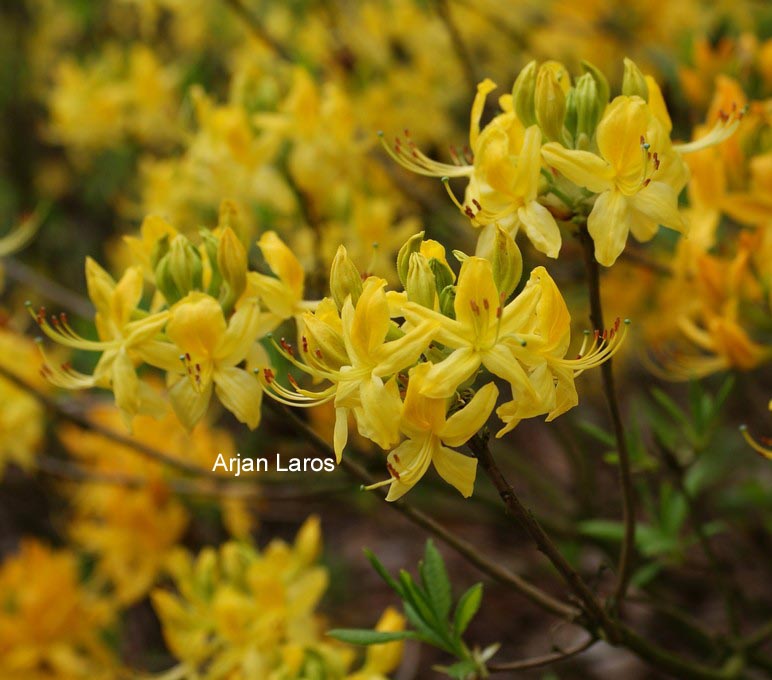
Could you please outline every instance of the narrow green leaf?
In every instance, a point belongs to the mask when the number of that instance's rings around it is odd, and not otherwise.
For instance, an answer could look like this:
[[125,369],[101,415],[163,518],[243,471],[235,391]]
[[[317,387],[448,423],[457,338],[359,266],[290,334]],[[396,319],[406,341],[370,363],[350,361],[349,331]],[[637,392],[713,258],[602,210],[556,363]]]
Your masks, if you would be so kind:
[[579,523],[578,528],[579,532],[583,535],[594,539],[617,542],[621,541],[624,535],[624,527],[621,522],[610,520],[587,520]]
[[328,636],[346,643],[358,645],[368,645],[379,644],[408,639],[415,639],[418,635],[413,631],[406,630],[402,631],[380,631],[364,629],[333,629],[327,632]]
[[419,639],[451,654],[454,654],[453,643],[438,631],[437,632],[432,624],[424,620],[412,605],[405,601],[403,604],[405,614],[409,621],[416,629]]
[[651,395],[660,406],[675,420],[682,425],[687,426],[689,425],[689,420],[687,416],[674,400],[661,389],[655,387],[651,389]]
[[365,555],[373,567],[388,586],[404,599],[404,595],[403,590],[399,583],[392,577],[374,553],[368,549],[364,550]]
[[479,609],[482,600],[483,590],[483,583],[477,583],[470,588],[462,595],[457,604],[454,617],[454,631],[456,636],[460,638]]
[[614,436],[609,432],[588,421],[580,420],[577,423],[577,427],[606,446],[616,449],[616,441]]
[[423,587],[428,596],[430,604],[434,610],[439,621],[445,621],[448,617],[452,605],[451,586],[443,559],[431,540],[427,540],[424,559],[419,566]]

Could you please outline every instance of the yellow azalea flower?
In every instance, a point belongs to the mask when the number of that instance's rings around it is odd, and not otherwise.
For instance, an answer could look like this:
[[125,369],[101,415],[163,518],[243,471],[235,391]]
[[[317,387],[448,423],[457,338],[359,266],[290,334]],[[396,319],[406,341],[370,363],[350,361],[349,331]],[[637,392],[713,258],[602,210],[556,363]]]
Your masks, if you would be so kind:
[[156,590],[152,595],[152,601],[160,620],[164,636],[171,653],[181,662],[172,673],[172,677],[198,678],[202,680],[222,680],[226,678],[258,678],[275,679],[299,676],[305,662],[312,656],[325,672],[325,677],[343,677],[352,657],[349,650],[322,640],[322,623],[314,611],[327,586],[328,576],[324,568],[316,564],[321,543],[318,519],[312,517],[301,527],[293,547],[276,539],[260,552],[247,544],[227,542],[218,549],[205,548],[196,559],[182,550],[169,568],[178,591],[177,595],[165,590]]
[[538,126],[532,125],[521,135],[514,135],[503,127],[492,124],[485,128],[480,137],[479,150],[475,158],[475,171],[466,190],[464,206],[458,205],[472,220],[473,224],[484,225],[496,222],[509,229],[513,236],[521,226],[529,239],[538,250],[553,258],[557,257],[561,244],[561,235],[555,219],[547,209],[537,201],[541,176],[541,149],[542,133]]
[[433,338],[444,346],[453,350],[448,357],[433,366],[426,376],[422,390],[426,396],[437,398],[450,398],[459,386],[474,375],[481,365],[494,374],[508,381],[513,389],[528,392],[531,388],[527,374],[515,358],[506,339],[510,336],[519,337],[519,333],[533,313],[538,291],[532,287],[525,290],[504,307],[494,281],[491,262],[479,257],[469,257],[463,262],[459,276],[454,304],[455,320],[413,303],[406,303],[403,314],[412,323],[435,321],[437,325]]
[[432,463],[443,479],[454,487],[466,498],[472,495],[476,472],[477,460],[448,448],[461,446],[482,428],[494,408],[499,393],[495,384],[489,383],[480,389],[464,407],[447,417],[448,400],[444,398],[430,398],[422,393],[432,367],[431,363],[421,363],[410,371],[408,384],[400,426],[407,439],[388,454],[388,468],[392,478],[369,488],[390,484],[387,501],[397,500],[410,490],[423,476]]
[[162,329],[168,318],[168,312],[144,316],[136,312],[143,290],[143,276],[141,267],[128,268],[118,283],[90,257],[86,259],[86,276],[89,295],[96,309],[95,323],[100,340],[96,341],[83,338],[72,329],[65,314],[51,317],[50,323],[42,309],[35,316],[37,323],[46,335],[60,344],[73,349],[103,352],[91,376],[74,371],[67,364],[57,367],[47,362],[45,368],[46,377],[55,385],[68,389],[84,389],[96,386],[113,389],[117,406],[121,409],[128,427],[133,416],[141,412],[152,412],[158,407],[159,397],[137,376],[135,365],[142,358],[142,350]]
[[587,334],[576,359],[565,359],[570,342],[571,318],[564,299],[554,281],[543,267],[537,267],[533,271],[523,292],[531,290],[537,299],[533,315],[521,328],[518,338],[507,338],[513,357],[527,368],[530,392],[513,391],[513,399],[497,408],[497,415],[506,425],[495,435],[500,438],[515,427],[522,419],[547,414],[546,420],[550,421],[577,405],[578,397],[574,382],[575,377],[585,370],[599,365],[615,354],[624,339],[627,329],[627,322],[620,327],[619,319],[611,329]]
[[[259,424],[262,392],[259,382],[251,373],[237,366],[246,359],[256,341],[266,333],[258,302],[255,298],[243,299],[227,323],[217,301],[210,296],[199,292],[192,292],[171,308],[166,334],[175,345],[166,349],[164,357],[160,352],[147,360],[171,372],[178,371],[181,363],[185,371],[171,387],[169,394],[175,412],[185,426],[191,428],[204,416],[214,389],[222,404],[242,422],[253,430]],[[179,355],[176,365],[171,361],[170,351]]]
[[8,557],[0,566],[0,652],[0,677],[9,679],[52,680],[108,680],[120,676],[119,665],[102,638],[113,614],[104,600],[80,584],[80,565],[75,554],[65,550],[54,550],[32,540],[24,540],[17,554]]
[[642,98],[621,96],[611,102],[597,128],[596,137],[599,155],[587,151],[567,149],[558,143],[547,143],[541,149],[546,162],[576,184],[598,194],[587,222],[588,230],[595,243],[595,256],[600,265],[611,266],[624,249],[629,231],[640,241],[650,240],[656,233],[659,225],[685,232],[686,224],[678,209],[678,195],[686,180],[686,173],[680,155],[674,152],[665,128]]
[[[403,335],[391,321],[392,314],[385,289],[386,280],[370,276],[363,284],[363,290],[355,306],[350,297],[345,301],[339,318],[333,301],[321,302],[316,316],[308,313],[302,318],[306,334],[301,337],[302,355],[307,363],[301,363],[287,353],[288,358],[300,369],[319,379],[326,379],[334,384],[319,393],[297,388],[295,393],[281,387],[274,379],[272,372],[263,372],[264,383],[274,397],[294,406],[312,406],[331,399],[335,399],[336,417],[334,448],[339,461],[348,438],[348,413],[353,412],[360,433],[386,450],[399,440],[399,422],[402,406],[395,374],[413,365],[427,347],[436,325],[433,321],[423,321]],[[386,341],[391,330],[398,338]]]

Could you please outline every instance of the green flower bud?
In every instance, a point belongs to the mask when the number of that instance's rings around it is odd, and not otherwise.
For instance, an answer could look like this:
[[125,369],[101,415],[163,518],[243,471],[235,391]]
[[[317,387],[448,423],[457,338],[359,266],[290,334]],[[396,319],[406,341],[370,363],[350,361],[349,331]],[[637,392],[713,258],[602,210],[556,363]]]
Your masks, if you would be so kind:
[[589,62],[583,61],[580,63],[585,74],[589,74],[593,79],[597,88],[598,98],[602,105],[601,116],[609,101],[610,95],[610,86],[604,74],[599,69]]
[[644,101],[648,101],[648,87],[643,74],[637,66],[631,59],[624,58],[624,71],[622,89],[622,93],[627,96],[640,96]]
[[[481,236],[477,248],[476,255],[488,259],[491,263],[494,281],[500,294],[506,299],[511,295],[520,281],[523,269],[523,262],[521,252],[514,239],[505,229],[497,225],[494,231]],[[492,233],[492,238],[486,235]]]
[[455,319],[455,310],[454,306],[456,294],[456,290],[455,286],[451,285],[445,288],[440,292],[439,299],[439,305],[440,311],[443,315],[452,319]]
[[434,309],[434,304],[437,288],[435,276],[430,265],[430,261],[421,253],[412,253],[410,256],[407,280],[405,288],[408,300],[414,302],[430,309]]
[[513,103],[515,112],[518,118],[526,128],[536,123],[535,98],[537,68],[536,61],[532,61],[522,69],[514,83],[512,90]]
[[341,245],[338,249],[331,265],[330,280],[330,288],[332,296],[339,310],[343,307],[345,301],[350,295],[352,304],[356,304],[362,292],[363,288],[361,275],[356,266],[348,256],[346,248]]
[[430,257],[428,262],[436,282],[437,294],[447,286],[453,284],[455,276],[449,266],[444,262],[436,258]]
[[549,140],[561,142],[563,138],[563,130],[566,111],[566,94],[570,86],[569,77],[564,67],[557,62],[545,62],[539,69],[536,80],[535,103],[536,118],[543,133]]
[[154,244],[150,257],[150,262],[153,269],[155,269],[160,261],[169,251],[169,236],[165,234]]
[[416,234],[406,241],[400,249],[397,258],[397,270],[399,278],[403,288],[406,286],[410,256],[412,253],[419,252],[425,231]]
[[220,292],[223,281],[218,264],[218,240],[209,229],[202,229],[198,232],[201,239],[201,247],[206,255],[207,263],[209,267],[209,283],[207,292],[214,297],[218,297]]
[[590,73],[586,73],[577,80],[575,91],[576,119],[575,140],[583,136],[586,141],[582,148],[587,148],[601,119],[607,104],[599,95],[596,81]]
[[155,270],[157,286],[169,303],[173,304],[193,290],[202,290],[203,269],[201,255],[185,236],[180,234],[174,237],[170,244],[168,252],[160,259]]

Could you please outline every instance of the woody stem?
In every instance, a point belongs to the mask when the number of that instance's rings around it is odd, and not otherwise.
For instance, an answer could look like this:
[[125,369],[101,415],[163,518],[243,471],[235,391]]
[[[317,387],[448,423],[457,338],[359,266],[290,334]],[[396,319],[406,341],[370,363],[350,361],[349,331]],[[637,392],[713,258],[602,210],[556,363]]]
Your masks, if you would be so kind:
[[[634,548],[636,526],[635,522],[634,495],[629,451],[620,409],[617,398],[611,359],[607,359],[601,366],[602,385],[612,422],[617,448],[619,463],[619,481],[622,492],[624,533],[618,562],[616,586],[613,595],[614,601],[618,604],[624,599],[630,579],[631,559]],[[590,309],[590,321],[594,328],[602,332],[604,328],[604,323],[600,292],[600,282],[599,265],[594,254],[594,242],[587,229],[586,224],[581,224],[578,236],[583,248],[584,258],[588,282]]]

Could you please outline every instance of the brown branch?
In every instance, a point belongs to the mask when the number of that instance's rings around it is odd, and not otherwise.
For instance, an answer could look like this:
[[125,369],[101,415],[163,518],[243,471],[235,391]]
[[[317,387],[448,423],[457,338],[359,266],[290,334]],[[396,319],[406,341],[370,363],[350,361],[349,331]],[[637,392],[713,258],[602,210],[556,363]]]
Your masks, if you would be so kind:
[[565,650],[559,650],[549,654],[513,662],[506,662],[488,665],[487,670],[492,673],[506,672],[526,670],[538,668],[562,661],[575,656],[587,650],[597,642],[597,638],[591,637],[586,640]]
[[497,490],[510,516],[525,529],[540,551],[546,556],[581,603],[583,608],[590,620],[607,634],[610,640],[615,640],[615,627],[595,595],[574,568],[569,564],[532,514],[521,502],[515,492],[498,467],[485,440],[477,434],[467,444],[478,460],[483,470]]
[[[624,599],[631,574],[631,559],[635,546],[635,535],[636,525],[630,455],[615,388],[611,359],[607,359],[601,366],[603,389],[612,421],[616,441],[619,460],[619,481],[622,492],[624,533],[617,571],[617,578],[614,594],[614,600],[617,605]],[[594,243],[585,225],[581,225],[578,235],[583,248],[588,283],[590,307],[590,320],[596,330],[603,332],[604,324],[600,292],[600,280],[599,265],[594,256]]]

